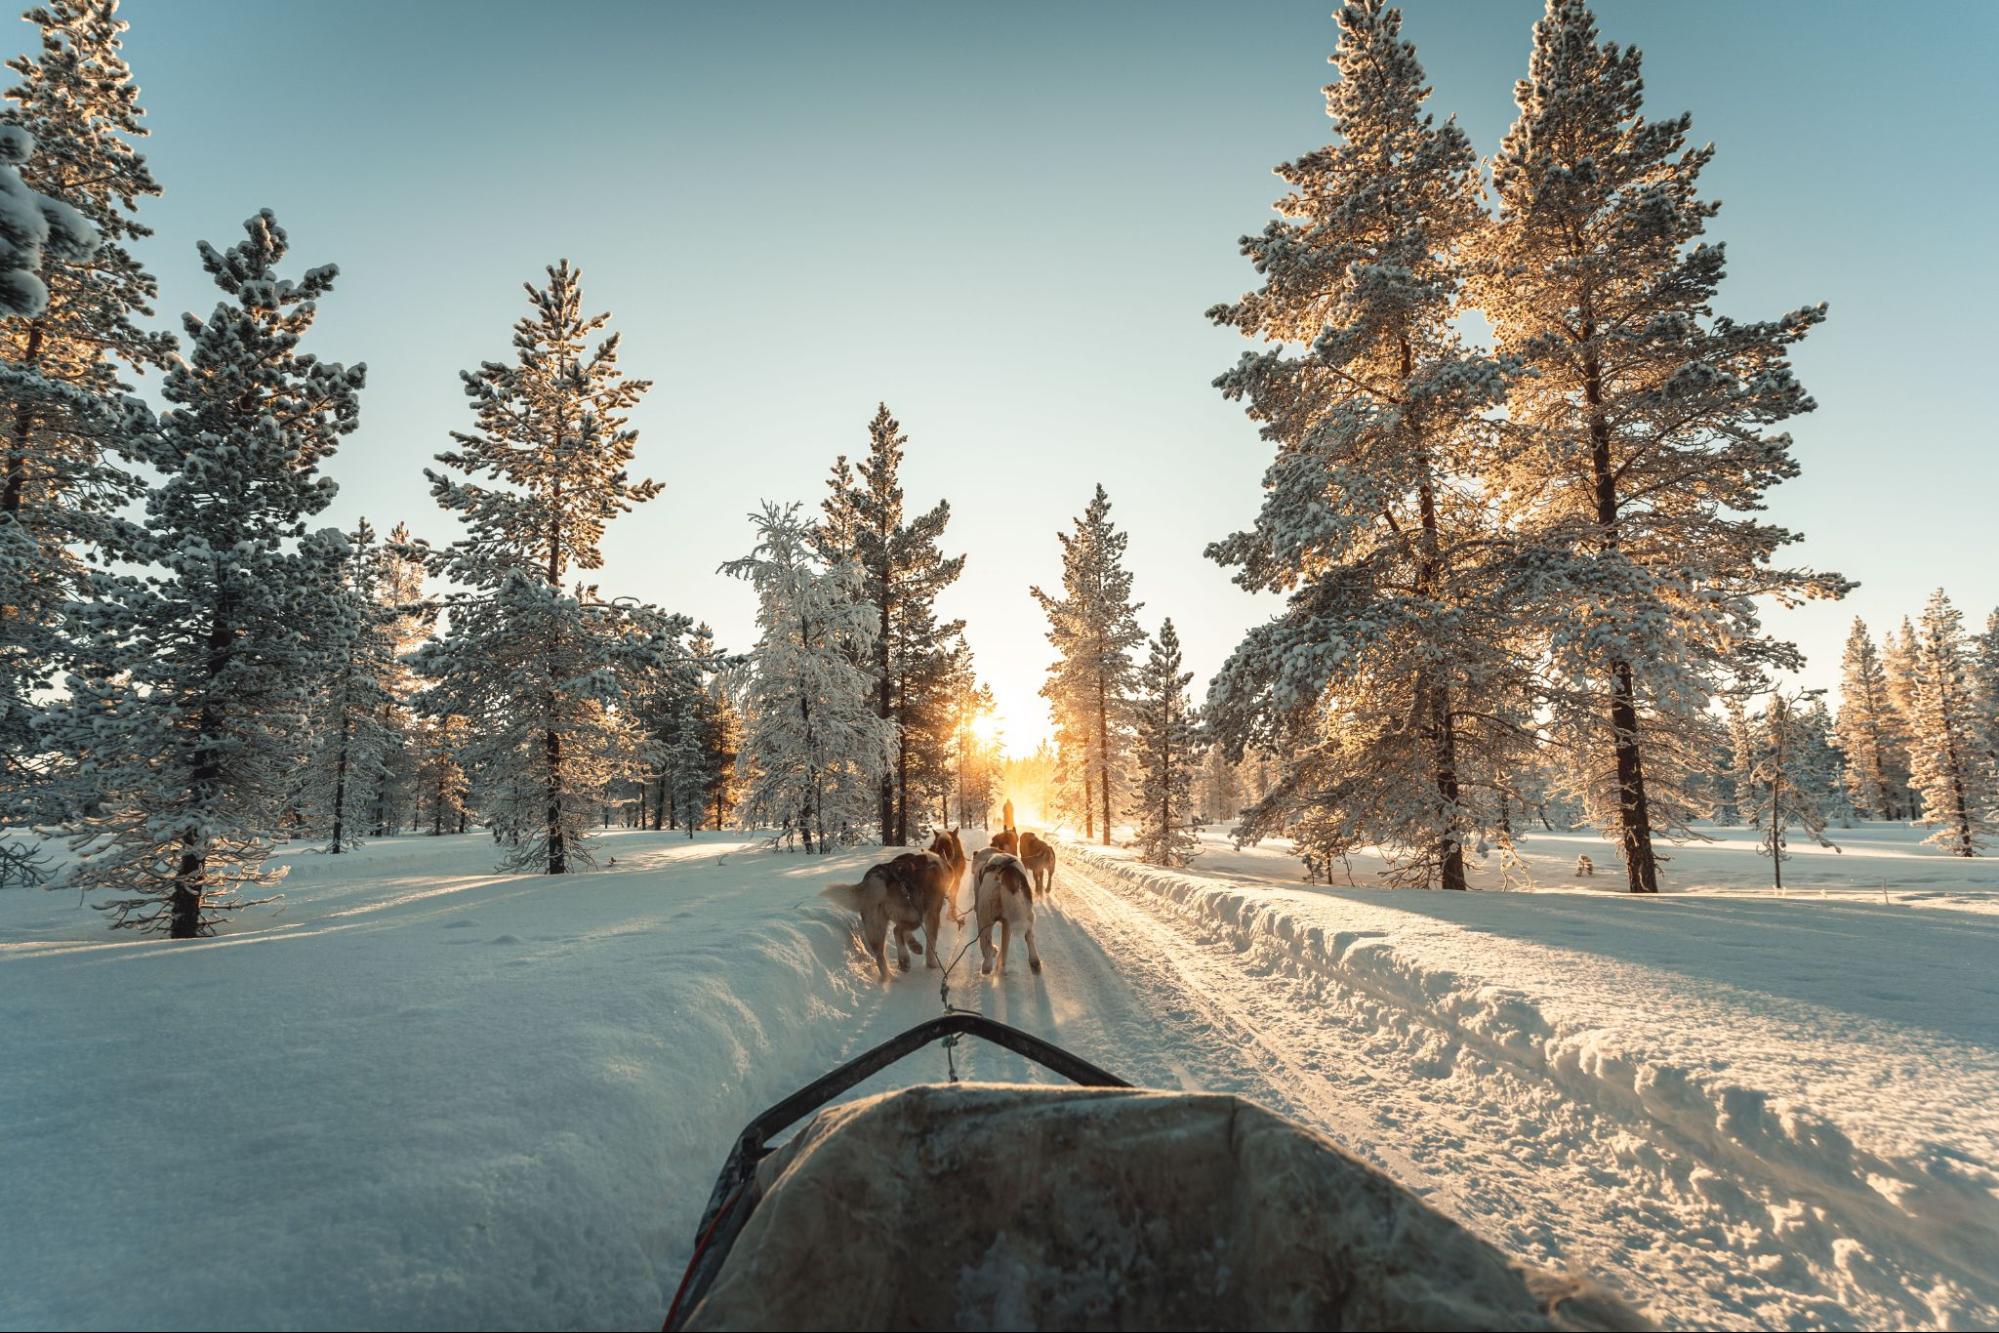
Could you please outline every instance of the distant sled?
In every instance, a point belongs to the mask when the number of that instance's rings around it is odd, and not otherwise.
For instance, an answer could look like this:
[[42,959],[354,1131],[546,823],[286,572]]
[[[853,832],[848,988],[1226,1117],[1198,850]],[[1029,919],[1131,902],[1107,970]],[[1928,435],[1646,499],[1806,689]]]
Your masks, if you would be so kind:
[[[1142,1090],[1027,1032],[957,1010],[911,1029],[823,1076],[751,1121],[730,1150],[697,1232],[696,1244],[664,1329],[1160,1328],[1259,1329],[1647,1329],[1653,1325],[1596,1283],[1519,1266],[1373,1169],[1298,1124],[1235,1096]],[[951,1083],[910,1087],[819,1110],[862,1081],[938,1039],[968,1035],[994,1042],[1065,1076],[1077,1088]],[[809,1115],[814,1118],[780,1147],[771,1141]]]

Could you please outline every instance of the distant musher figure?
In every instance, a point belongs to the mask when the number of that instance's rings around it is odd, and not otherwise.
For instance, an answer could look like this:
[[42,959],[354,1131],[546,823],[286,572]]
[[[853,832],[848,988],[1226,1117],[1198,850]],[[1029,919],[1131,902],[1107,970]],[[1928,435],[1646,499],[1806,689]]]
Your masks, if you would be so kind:
[[1016,832],[1014,806],[1009,796],[1005,801],[1003,807],[1003,831],[1009,833]]

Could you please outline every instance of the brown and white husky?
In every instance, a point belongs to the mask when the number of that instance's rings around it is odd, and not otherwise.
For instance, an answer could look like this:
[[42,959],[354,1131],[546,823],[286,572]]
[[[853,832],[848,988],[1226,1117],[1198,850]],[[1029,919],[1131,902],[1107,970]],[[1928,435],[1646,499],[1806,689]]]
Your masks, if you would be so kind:
[[[899,968],[905,972],[911,969],[910,952],[925,953],[927,968],[940,968],[941,918],[953,890],[954,879],[946,860],[933,852],[908,852],[871,868],[859,883],[834,885],[823,891],[824,895],[859,912],[864,946],[876,961],[880,978],[887,981],[886,938],[892,928],[896,937]],[[924,931],[924,943],[912,942],[910,935],[919,928]]]
[[[988,846],[974,857],[974,897],[978,937],[983,961],[982,974],[992,974],[996,965],[1003,976],[1011,933],[1017,928],[1022,931],[1028,952],[1030,970],[1037,975],[1043,970],[1035,943],[1033,895],[1030,878],[1020,858],[1010,853]],[[1001,928],[999,944],[996,951],[990,934],[995,923]]]

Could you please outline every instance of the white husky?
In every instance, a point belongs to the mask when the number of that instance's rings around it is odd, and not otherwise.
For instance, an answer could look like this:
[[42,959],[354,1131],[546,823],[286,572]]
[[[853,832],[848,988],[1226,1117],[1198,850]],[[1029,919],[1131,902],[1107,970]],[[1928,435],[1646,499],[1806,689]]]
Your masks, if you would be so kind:
[[[983,959],[982,974],[992,974],[996,964],[1003,975],[1011,932],[1017,927],[1023,931],[1032,973],[1039,974],[1042,968],[1035,941],[1032,881],[1022,861],[1014,855],[989,847],[980,851],[974,859],[975,910],[980,948]],[[996,951],[990,936],[994,923],[1000,926],[1000,942]]]

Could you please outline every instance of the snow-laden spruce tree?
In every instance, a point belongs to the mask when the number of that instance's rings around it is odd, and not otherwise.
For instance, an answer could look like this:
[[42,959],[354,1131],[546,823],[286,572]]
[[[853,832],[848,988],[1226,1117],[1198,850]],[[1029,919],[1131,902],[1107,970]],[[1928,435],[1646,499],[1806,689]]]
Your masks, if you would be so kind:
[[400,738],[398,682],[401,671],[396,630],[399,614],[386,586],[388,554],[364,517],[348,535],[330,531],[313,535],[330,546],[327,562],[333,572],[325,596],[326,615],[312,635],[330,670],[317,685],[310,712],[312,742],[306,751],[299,806],[313,834],[326,838],[326,851],[337,855],[355,849],[366,833],[375,832],[382,791],[390,776],[389,760]]
[[138,442],[139,458],[158,474],[140,522],[121,524],[119,552],[144,572],[96,572],[78,619],[82,638],[65,699],[44,721],[43,745],[78,758],[79,777],[98,797],[75,828],[72,885],[112,891],[113,924],[188,938],[211,932],[219,916],[277,878],[266,866],[315,686],[328,676],[327,643],[313,641],[329,580],[318,548],[299,548],[308,518],[324,509],[337,489],[319,467],[356,423],[365,368],[322,361],[299,347],[338,271],[329,264],[289,280],[277,272],[288,251],[286,235],[267,209],[245,223],[247,238],[224,252],[202,243],[202,263],[226,296],[207,319],[187,315],[188,359],[167,373],[158,430]]
[[[1387,849],[1397,881],[1466,888],[1465,848],[1495,824],[1472,785],[1506,780],[1497,749],[1523,742],[1508,719],[1525,711],[1512,653],[1520,622],[1475,472],[1506,384],[1502,366],[1463,345],[1453,323],[1463,274],[1459,254],[1483,224],[1476,156],[1459,126],[1424,112],[1428,89],[1413,46],[1400,37],[1400,13],[1375,0],[1358,0],[1339,10],[1338,78],[1324,94],[1338,140],[1277,170],[1292,190],[1276,205],[1281,218],[1241,243],[1265,283],[1211,317],[1273,347],[1245,357],[1216,384],[1246,406],[1276,449],[1256,526],[1209,547],[1242,587],[1288,595],[1286,610],[1248,635],[1213,681],[1206,715],[1232,758],[1251,745],[1271,750],[1278,770],[1270,793],[1246,812],[1238,835],[1253,839],[1287,826],[1305,856],[1322,863],[1369,843]],[[1492,745],[1491,762],[1474,762],[1473,750]]]
[[1955,856],[1974,857],[1990,835],[1999,806],[1999,780],[1985,752],[1972,677],[1971,653],[1962,626],[1962,615],[1939,588],[1925,606],[1919,631],[1906,631],[1903,640],[1911,655],[1909,750],[1913,784],[1922,799],[1920,817],[1936,830],[1927,840]]
[[1653,834],[1681,829],[1693,811],[1681,788],[1701,760],[1694,738],[1709,699],[1725,680],[1753,689],[1766,666],[1796,667],[1796,649],[1762,633],[1756,600],[1840,595],[1844,580],[1773,562],[1795,534],[1756,519],[1769,488],[1799,471],[1779,423],[1814,406],[1790,371],[1789,350],[1825,316],[1823,306],[1803,307],[1770,322],[1740,323],[1711,313],[1724,250],[1701,239],[1718,206],[1699,197],[1696,182],[1713,149],[1687,146],[1689,117],[1644,118],[1639,51],[1599,41],[1592,11],[1580,0],[1550,0],[1535,28],[1529,75],[1515,89],[1519,114],[1492,166],[1498,223],[1487,231],[1472,299],[1493,326],[1499,352],[1519,358],[1532,372],[1517,381],[1508,402],[1510,449],[1491,477],[1518,539],[1540,560],[1542,597],[1534,612],[1552,654],[1551,707],[1588,723],[1585,802],[1618,844],[1632,892],[1658,890]]
[[126,394],[123,372],[168,365],[174,344],[170,334],[141,332],[136,320],[150,316],[155,284],[125,246],[148,232],[133,219],[139,198],[160,193],[131,141],[144,135],[130,72],[123,60],[115,3],[54,0],[25,16],[38,30],[40,49],[7,62],[18,78],[0,115],[0,445],[0,786],[0,824],[50,816],[61,808],[50,765],[61,760],[28,747],[37,696],[50,685],[62,655],[61,607],[82,594],[91,552],[105,541],[108,519],[139,491],[123,461],[127,439],[150,424],[145,409]]
[[1910,815],[1903,798],[1907,788],[1906,760],[1899,716],[1890,701],[1888,678],[1881,656],[1864,622],[1855,618],[1844,648],[1841,667],[1840,703],[1835,724],[1836,741],[1845,757],[1844,779],[1857,812],[1867,818],[1900,820]]
[[1048,639],[1058,653],[1040,693],[1050,701],[1062,750],[1062,767],[1071,782],[1080,782],[1086,837],[1098,836],[1108,847],[1112,833],[1112,813],[1127,803],[1131,696],[1135,667],[1132,652],[1147,639],[1136,618],[1140,605],[1131,601],[1132,576],[1123,563],[1129,537],[1110,522],[1111,503],[1100,483],[1071,533],[1058,534],[1063,556],[1062,596],[1053,596],[1034,586],[1030,590],[1049,620]]
[[808,851],[830,851],[835,842],[851,842],[867,822],[894,744],[893,722],[878,715],[869,687],[879,617],[860,594],[865,576],[857,563],[848,559],[825,567],[815,558],[811,530],[800,516],[800,506],[769,503],[750,517],[759,539],[750,555],[722,565],[722,572],[749,582],[758,596],[759,639],[752,653],[742,757],[749,779],[746,801],[778,825],[781,836],[799,836]]
[[945,557],[940,544],[951,513],[947,500],[916,516],[907,515],[900,473],[908,439],[883,402],[868,425],[869,447],[856,472],[842,455],[836,462],[814,544],[828,563],[850,556],[857,559],[864,576],[861,595],[878,617],[870,669],[872,698],[878,716],[896,726],[896,757],[878,795],[877,818],[885,845],[905,845],[910,835],[912,778],[945,765],[937,720],[949,670],[951,641],[962,631],[963,621],[939,621],[934,599],[961,574],[965,557]]
[[473,737],[463,754],[484,812],[507,845],[506,865],[562,874],[592,863],[585,841],[607,784],[637,766],[632,722],[618,712],[617,662],[630,645],[632,607],[602,601],[592,585],[564,586],[573,573],[602,567],[601,538],[609,521],[659,493],[659,483],[629,477],[638,436],[626,416],[650,383],[625,378],[618,366],[618,335],[591,342],[610,316],[583,314],[579,272],[564,261],[547,269],[547,285],[524,284],[531,310],[514,325],[512,362],[488,362],[461,376],[476,419],[473,430],[452,433],[458,447],[437,456],[445,471],[425,470],[438,504],[461,519],[467,534],[436,554],[434,571],[461,590],[446,596],[447,632],[418,653],[418,669],[434,683],[430,715],[463,717]]
[[1981,743],[1989,763],[1999,772],[1999,609],[1989,614],[1983,631],[1971,639],[1970,670],[1974,709]]
[[1194,784],[1205,758],[1205,740],[1186,691],[1193,673],[1183,670],[1181,644],[1170,617],[1150,645],[1148,659],[1137,673],[1132,707],[1134,787],[1127,813],[1137,826],[1137,845],[1144,860],[1163,866],[1186,866],[1200,847],[1196,827],[1201,811],[1194,794]]
[[626,710],[636,719],[643,734],[641,753],[646,765],[640,784],[640,827],[685,829],[691,837],[703,819],[715,760],[711,751],[715,701],[707,679],[722,665],[707,625],[695,629],[686,617],[679,616],[664,624],[657,649],[644,655],[643,668],[626,672]]
[[1789,693],[1779,690],[1761,713],[1750,718],[1736,705],[1733,716],[1742,718],[1735,793],[1746,823],[1760,830],[1759,852],[1771,859],[1774,888],[1783,888],[1782,869],[1791,830],[1800,830],[1821,846],[1837,848],[1824,832],[1836,781],[1822,763],[1826,747],[1805,704],[1817,692]]

